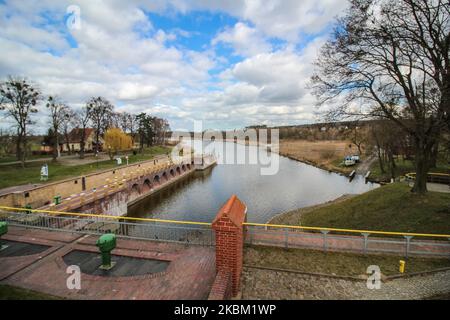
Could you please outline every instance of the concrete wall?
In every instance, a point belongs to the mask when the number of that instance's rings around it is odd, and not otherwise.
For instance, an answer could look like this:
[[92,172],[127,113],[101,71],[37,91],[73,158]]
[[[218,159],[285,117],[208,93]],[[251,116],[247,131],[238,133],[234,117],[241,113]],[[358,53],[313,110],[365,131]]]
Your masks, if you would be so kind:
[[150,171],[158,165],[169,162],[166,160],[150,160],[126,166],[122,166],[117,168],[96,173],[47,184],[28,191],[8,194],[0,196],[0,206],[21,207],[29,204],[34,208],[39,208],[53,201],[54,195],[60,195],[63,199],[77,193],[87,190],[91,190],[94,188],[98,188],[110,182],[122,180],[125,176],[140,173],[145,174],[146,171]]

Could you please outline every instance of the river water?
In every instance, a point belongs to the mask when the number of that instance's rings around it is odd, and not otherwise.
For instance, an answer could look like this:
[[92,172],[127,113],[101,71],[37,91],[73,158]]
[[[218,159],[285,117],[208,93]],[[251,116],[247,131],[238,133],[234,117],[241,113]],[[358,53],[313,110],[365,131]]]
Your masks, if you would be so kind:
[[[345,194],[360,194],[377,187],[379,184],[365,183],[364,177],[358,175],[350,182],[348,178],[338,174],[330,172],[271,153],[255,146],[248,146],[227,142],[222,145],[214,142],[210,147],[215,147],[213,152],[219,159],[219,164],[205,171],[195,173],[142,200],[128,209],[128,216],[207,222],[211,222],[220,208],[232,194],[236,194],[248,207],[247,218],[248,222],[264,223],[276,214],[333,200]],[[251,153],[256,154],[270,155],[272,160],[279,163],[278,172],[272,175],[261,175],[261,169],[269,167],[259,164],[240,164],[236,164],[238,156],[246,155],[248,160]],[[221,164],[233,151],[235,161],[231,164]]]

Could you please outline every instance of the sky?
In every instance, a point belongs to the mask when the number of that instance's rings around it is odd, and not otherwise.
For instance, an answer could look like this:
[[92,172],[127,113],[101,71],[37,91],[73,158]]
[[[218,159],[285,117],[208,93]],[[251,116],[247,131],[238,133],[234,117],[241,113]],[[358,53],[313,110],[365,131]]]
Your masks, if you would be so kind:
[[[234,129],[256,124],[277,125],[289,125],[317,122],[318,118],[315,98],[307,87],[320,48],[330,36],[336,16],[342,14],[348,6],[346,0],[157,0],[84,0],[76,1],[54,0],[0,0],[0,78],[2,82],[10,75],[25,77],[37,86],[44,95],[55,95],[75,109],[81,108],[91,96],[103,96],[115,105],[116,111],[134,113],[145,112],[168,119],[173,130],[193,129],[193,120],[202,120],[203,129]],[[43,102],[34,118],[36,134],[45,133],[49,120]],[[12,126],[11,120],[0,118],[0,127]]]

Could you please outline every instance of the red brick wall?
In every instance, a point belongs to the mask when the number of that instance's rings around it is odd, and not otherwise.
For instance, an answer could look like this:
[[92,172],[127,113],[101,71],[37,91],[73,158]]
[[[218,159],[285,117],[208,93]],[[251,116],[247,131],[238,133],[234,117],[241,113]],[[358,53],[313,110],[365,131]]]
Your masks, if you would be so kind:
[[232,296],[232,287],[231,274],[229,271],[223,270],[217,273],[216,277],[209,295],[208,300],[227,300],[231,298]]
[[216,235],[216,271],[219,273],[223,271],[229,272],[231,273],[232,291],[232,296],[236,296],[238,294],[240,287],[240,279],[242,271],[243,259],[244,230],[242,224],[245,220],[246,208],[244,204],[234,195],[222,208],[217,215],[212,225]]

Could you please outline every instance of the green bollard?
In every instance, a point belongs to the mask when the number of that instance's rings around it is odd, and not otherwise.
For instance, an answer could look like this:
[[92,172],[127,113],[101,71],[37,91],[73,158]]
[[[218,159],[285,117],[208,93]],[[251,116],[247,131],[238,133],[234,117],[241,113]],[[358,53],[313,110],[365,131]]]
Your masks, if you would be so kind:
[[111,261],[111,252],[116,246],[116,238],[115,234],[104,234],[97,240],[96,245],[99,249],[101,253],[102,260],[102,264],[99,269],[106,270],[110,270],[115,264],[116,263]]
[[[8,232],[8,226],[7,222],[1,221],[0,224],[0,237],[4,235]],[[9,246],[3,245],[2,245],[1,241],[1,237],[0,239],[0,251],[7,248]]]
[[55,196],[54,197],[54,203],[55,205],[59,205],[61,202],[61,196],[59,195]]

